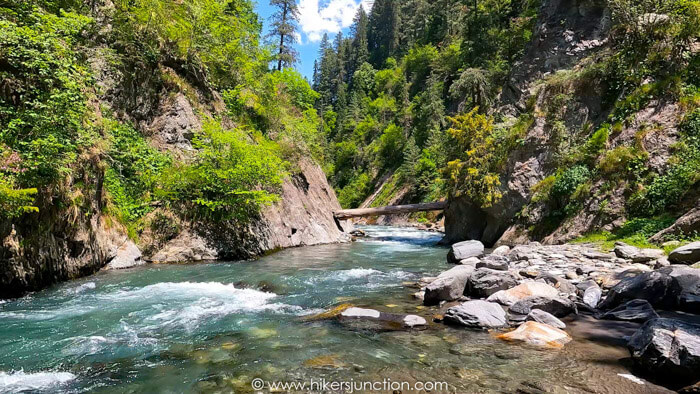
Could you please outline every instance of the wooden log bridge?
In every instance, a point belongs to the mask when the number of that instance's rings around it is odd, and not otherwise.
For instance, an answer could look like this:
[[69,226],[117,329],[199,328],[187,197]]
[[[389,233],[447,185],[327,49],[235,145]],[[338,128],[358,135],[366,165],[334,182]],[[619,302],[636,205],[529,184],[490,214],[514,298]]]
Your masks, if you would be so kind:
[[406,213],[432,211],[446,210],[447,204],[446,200],[442,202],[436,202],[416,204],[401,205],[372,208],[346,209],[334,212],[334,217],[339,220],[343,220],[358,217],[390,215]]

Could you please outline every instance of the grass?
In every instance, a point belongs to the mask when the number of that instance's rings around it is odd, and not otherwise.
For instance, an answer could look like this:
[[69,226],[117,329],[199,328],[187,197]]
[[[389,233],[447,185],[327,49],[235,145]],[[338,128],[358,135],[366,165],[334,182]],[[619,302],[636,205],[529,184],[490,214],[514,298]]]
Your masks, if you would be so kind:
[[620,236],[610,232],[604,231],[596,232],[589,233],[572,241],[572,243],[588,243],[597,245],[602,249],[608,251],[612,250],[616,242],[620,241],[633,246],[641,248],[654,248],[659,249],[659,246],[653,244],[647,241],[646,237],[641,234],[637,234],[626,236]]

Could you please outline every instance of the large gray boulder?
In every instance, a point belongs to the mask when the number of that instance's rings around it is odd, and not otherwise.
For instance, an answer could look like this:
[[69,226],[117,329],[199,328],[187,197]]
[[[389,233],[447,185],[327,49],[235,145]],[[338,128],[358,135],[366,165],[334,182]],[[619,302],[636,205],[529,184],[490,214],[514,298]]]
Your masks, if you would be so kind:
[[632,321],[643,322],[659,317],[650,303],[646,300],[636,299],[638,300],[633,300],[621,305],[614,309],[605,313],[601,317],[602,319]]
[[142,260],[142,254],[136,244],[130,240],[126,240],[117,250],[114,258],[109,262],[105,268],[109,270],[130,268],[145,264],[146,262]]
[[484,253],[484,245],[480,241],[474,240],[470,240],[453,244],[447,256],[447,262],[454,264],[458,264],[462,260],[467,259],[471,257],[478,257]]
[[506,306],[510,306],[523,299],[534,296],[551,297],[557,297],[559,294],[558,290],[548,284],[540,282],[525,282],[507,290],[502,290],[495,293],[488,297],[487,301],[499,303]]
[[679,387],[692,384],[700,380],[700,326],[682,322],[678,320],[661,318],[647,321],[630,339],[627,346],[637,367],[651,377],[664,381],[670,382]]
[[509,268],[509,261],[506,257],[497,255],[490,255],[483,258],[476,264],[476,268],[487,268],[496,270],[507,271]]
[[472,328],[481,328],[483,329],[505,327],[507,323],[506,314],[502,307],[496,303],[479,300],[475,300],[465,302],[457,306],[449,308],[444,315],[444,319],[446,323],[464,326]]
[[685,264],[690,265],[700,261],[700,241],[697,241],[678,248],[672,251],[669,255],[669,260],[673,263]]
[[553,315],[545,311],[538,309],[533,309],[527,316],[526,321],[534,321],[540,323],[549,325],[559,329],[565,329],[567,325]]
[[467,289],[466,293],[470,296],[477,298],[485,298],[501,290],[506,290],[515,286],[518,285],[518,277],[514,273],[507,271],[499,271],[486,268],[478,268],[471,275],[467,284]]
[[636,247],[632,246],[620,241],[615,243],[614,252],[617,257],[631,260],[634,256],[638,254],[640,249]]
[[522,315],[528,315],[532,310],[537,309],[550,313],[557,317],[563,317],[573,313],[577,312],[575,304],[570,300],[559,297],[528,297],[510,306],[509,312]]
[[700,314],[700,269],[683,266],[672,266],[661,269],[671,277],[671,280],[669,296],[675,304],[678,309],[690,313]]
[[443,301],[451,301],[456,300],[463,296],[464,294],[468,279],[474,270],[474,267],[470,265],[458,265],[442,273],[433,281],[425,287],[424,305],[436,305]]

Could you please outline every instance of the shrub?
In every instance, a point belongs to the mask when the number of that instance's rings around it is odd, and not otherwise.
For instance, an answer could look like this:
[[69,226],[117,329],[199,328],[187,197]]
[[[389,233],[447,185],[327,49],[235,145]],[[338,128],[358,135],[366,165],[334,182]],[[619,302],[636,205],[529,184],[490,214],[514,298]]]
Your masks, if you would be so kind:
[[557,175],[555,180],[552,185],[551,192],[552,197],[559,199],[569,199],[578,187],[588,181],[591,175],[590,170],[585,166],[581,165],[577,165]]
[[344,187],[340,191],[338,195],[339,202],[343,208],[354,208],[360,205],[368,195],[370,190],[370,177],[365,173],[360,173],[355,177]]
[[624,177],[634,170],[636,161],[641,159],[644,160],[647,155],[640,153],[635,149],[627,146],[620,146],[605,153],[600,159],[598,163],[598,167],[602,173],[608,176],[619,178]]

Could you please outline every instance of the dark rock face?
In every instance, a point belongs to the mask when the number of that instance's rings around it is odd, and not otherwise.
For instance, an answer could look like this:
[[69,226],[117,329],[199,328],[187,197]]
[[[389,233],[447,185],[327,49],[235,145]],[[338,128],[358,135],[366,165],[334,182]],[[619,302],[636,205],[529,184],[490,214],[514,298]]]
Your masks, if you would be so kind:
[[600,309],[608,309],[616,307],[626,302],[636,299],[642,299],[650,301],[655,306],[664,307],[669,306],[669,300],[667,296],[671,281],[671,277],[659,270],[645,273],[632,277],[624,279],[610,289],[606,297],[600,305]]
[[700,330],[700,326],[686,323],[672,319],[655,319],[647,322],[629,339],[628,346],[636,366],[642,371],[657,380],[668,382],[677,387],[681,387],[694,384],[700,380]]
[[678,219],[676,221],[673,225],[659,232],[650,238],[650,241],[655,242],[663,242],[664,238],[669,235],[690,234],[696,232],[700,232],[700,206],[696,206]]
[[645,300],[636,299],[628,302],[614,309],[603,314],[601,318],[605,319],[644,322],[648,320],[654,319],[659,317],[649,302]]
[[481,300],[466,301],[460,305],[449,308],[444,317],[446,323],[465,326],[472,328],[497,328],[506,326],[506,314],[502,307],[498,304]]
[[443,301],[451,301],[456,300],[463,296],[468,280],[474,269],[471,265],[458,265],[449,270],[442,273],[432,282],[425,288],[424,305],[436,305]]
[[545,297],[529,297],[517,302],[509,308],[509,312],[522,315],[526,315],[530,314],[532,310],[538,309],[549,313],[557,317],[563,317],[576,312],[576,305],[570,300],[558,297],[553,298]]
[[468,282],[466,293],[472,297],[485,298],[501,290],[506,290],[518,285],[518,279],[516,275],[507,271],[498,271],[485,268],[479,268],[473,272]]
[[479,241],[471,240],[457,243],[452,246],[447,256],[447,262],[454,264],[458,264],[460,261],[474,257],[480,256],[484,251],[484,245]]

